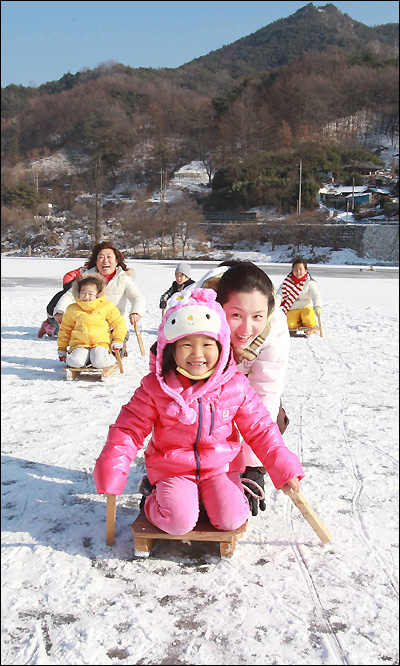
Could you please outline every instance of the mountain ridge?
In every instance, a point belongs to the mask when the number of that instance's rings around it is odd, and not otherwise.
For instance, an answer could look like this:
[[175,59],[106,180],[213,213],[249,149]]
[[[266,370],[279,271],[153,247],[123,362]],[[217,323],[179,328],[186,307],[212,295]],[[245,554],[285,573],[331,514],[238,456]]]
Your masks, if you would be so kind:
[[[381,41],[381,33],[385,38],[385,46],[396,46],[395,33],[398,45],[398,24],[384,24],[372,28],[354,20],[350,16],[339,11],[332,3],[319,7],[314,7],[312,2],[286,18],[279,19],[250,34],[205,55],[197,58],[177,68],[179,70],[191,69],[192,64],[209,66],[213,64],[217,55],[226,56],[229,52],[233,61],[233,67],[235,71],[235,62],[242,59],[243,53],[247,51],[249,46],[258,47],[257,55],[262,54],[260,61],[254,68],[253,74],[257,74],[262,70],[279,67],[302,55],[305,50],[325,50],[329,47],[335,46],[344,47],[344,39],[353,39],[354,45],[364,47],[370,41],[377,39]],[[285,41],[293,30],[304,29],[307,48],[304,48],[304,41],[300,41],[297,50],[293,52],[288,50],[286,41],[283,51],[280,47],[280,41]],[[232,70],[232,63],[227,62],[223,68]],[[337,35],[329,34],[333,28]],[[239,55],[234,56],[237,50]],[[384,25],[386,29],[382,31]]]

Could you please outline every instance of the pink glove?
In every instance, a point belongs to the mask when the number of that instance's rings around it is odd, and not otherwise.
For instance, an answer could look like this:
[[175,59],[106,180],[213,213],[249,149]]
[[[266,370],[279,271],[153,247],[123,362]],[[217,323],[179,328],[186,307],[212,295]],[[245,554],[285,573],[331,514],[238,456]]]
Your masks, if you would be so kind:
[[58,352],[58,357],[60,362],[66,362],[67,354],[66,352]]

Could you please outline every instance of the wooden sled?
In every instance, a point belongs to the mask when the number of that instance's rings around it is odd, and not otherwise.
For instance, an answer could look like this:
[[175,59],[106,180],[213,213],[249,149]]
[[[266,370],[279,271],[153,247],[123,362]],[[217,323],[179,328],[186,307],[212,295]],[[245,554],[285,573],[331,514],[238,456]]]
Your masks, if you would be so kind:
[[114,353],[116,357],[116,363],[112,366],[104,368],[95,368],[91,366],[87,366],[82,368],[73,368],[66,366],[66,372],[67,380],[73,380],[78,377],[82,374],[88,374],[94,375],[100,380],[106,379],[108,377],[112,374],[116,368],[120,368],[120,373],[123,373],[123,368],[121,359],[119,351],[115,351]]
[[143,511],[141,511],[131,527],[133,533],[135,538],[135,555],[141,557],[145,557],[149,555],[155,540],[201,541],[212,542],[219,542],[221,557],[232,557],[238,539],[245,533],[247,526],[247,521],[241,526],[235,530],[227,531],[221,531],[211,525],[207,517],[201,514],[197,523],[193,530],[184,535],[171,535],[157,528],[148,520]]
[[[308,331],[311,330],[309,327],[304,326],[300,326],[300,327],[293,329],[289,329],[290,336],[293,337],[308,337]],[[312,329],[315,333],[319,331],[320,337],[323,337],[322,325],[321,324],[320,316],[318,316],[318,326],[317,326]]]

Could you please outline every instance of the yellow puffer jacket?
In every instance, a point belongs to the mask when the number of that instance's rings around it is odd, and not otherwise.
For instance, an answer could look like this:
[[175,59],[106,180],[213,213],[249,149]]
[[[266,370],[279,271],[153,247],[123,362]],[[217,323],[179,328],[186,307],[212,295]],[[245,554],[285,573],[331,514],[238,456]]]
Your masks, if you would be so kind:
[[[68,306],[61,322],[58,337],[58,352],[71,351],[79,346],[89,348],[100,346],[110,349],[111,341],[123,342],[127,332],[125,321],[119,310],[113,303],[103,296],[91,301],[83,301],[77,298],[75,303]],[[113,330],[111,339],[110,326]]]

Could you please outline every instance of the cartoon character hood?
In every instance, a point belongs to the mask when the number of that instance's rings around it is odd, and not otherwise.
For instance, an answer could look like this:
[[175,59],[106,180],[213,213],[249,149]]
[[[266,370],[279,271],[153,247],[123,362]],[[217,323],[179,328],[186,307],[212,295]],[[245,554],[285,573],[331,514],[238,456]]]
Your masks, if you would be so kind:
[[[231,359],[230,330],[224,311],[220,304],[216,302],[216,293],[210,289],[192,289],[188,288],[172,296],[168,303],[168,308],[165,313],[159,328],[158,335],[156,366],[156,374],[162,389],[173,399],[166,411],[170,416],[176,415],[182,423],[195,423],[196,413],[189,403],[197,399],[207,392],[218,386],[232,375],[231,367],[236,370],[233,361],[227,369],[228,363]],[[166,345],[192,334],[204,334],[218,341],[222,348],[218,362],[214,372],[206,381],[198,381],[190,394],[190,401],[185,400],[184,389],[173,388],[166,383],[162,375],[162,360]],[[229,374],[224,376],[225,371]]]

